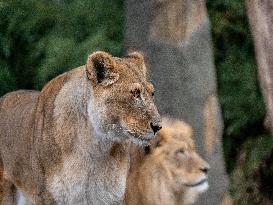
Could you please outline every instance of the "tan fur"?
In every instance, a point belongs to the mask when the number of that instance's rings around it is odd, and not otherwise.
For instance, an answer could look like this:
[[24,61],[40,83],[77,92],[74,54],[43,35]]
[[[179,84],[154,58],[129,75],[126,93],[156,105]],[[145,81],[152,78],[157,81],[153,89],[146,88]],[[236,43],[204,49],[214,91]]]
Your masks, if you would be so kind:
[[125,189],[126,178],[129,166],[129,148],[132,141],[139,144],[146,144],[154,137],[154,131],[150,125],[156,125],[160,128],[160,117],[154,104],[152,94],[153,88],[146,78],[145,65],[141,54],[135,53],[123,58],[113,57],[109,54],[104,52],[95,52],[89,56],[86,65],[72,70],[57,77],[48,83],[40,92],[23,90],[10,93],[0,98],[0,202],[5,205],[17,203],[24,196],[37,205],[72,204],[78,204],[82,205],[89,204],[118,204],[122,201]]
[[[207,175],[204,171],[205,169],[209,169],[209,165],[196,153],[192,137],[192,132],[191,127],[182,121],[172,120],[163,117],[163,127],[154,140],[153,139],[148,151],[146,148],[146,153],[142,153],[142,157],[140,157],[141,153],[138,148],[134,148],[133,158],[131,162],[132,164],[127,182],[124,204],[129,205],[186,205],[194,203],[200,193],[204,192],[207,188]],[[205,180],[201,185],[194,186],[203,180]]]

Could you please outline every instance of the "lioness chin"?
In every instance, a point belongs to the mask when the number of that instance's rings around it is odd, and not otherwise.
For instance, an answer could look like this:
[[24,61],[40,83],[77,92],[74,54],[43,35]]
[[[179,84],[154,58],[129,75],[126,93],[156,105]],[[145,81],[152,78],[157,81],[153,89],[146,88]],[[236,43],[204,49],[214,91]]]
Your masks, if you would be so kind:
[[53,79],[43,88],[41,92],[22,90],[6,94],[0,100],[0,203],[6,205],[24,202],[23,196],[36,205],[49,205],[60,204],[64,205],[107,204],[118,204],[122,201],[125,189],[126,178],[129,167],[129,148],[131,141],[141,144],[146,144],[161,127],[160,117],[153,100],[154,87],[147,81],[145,64],[142,55],[136,51],[123,58],[113,57],[109,54],[104,52],[95,52],[89,56],[86,65],[76,68]]
[[175,120],[171,120],[167,118],[163,118],[163,128],[158,133],[156,138],[152,140],[150,145],[143,150],[139,148],[132,148],[131,153],[132,157],[129,175],[127,181],[124,205],[188,205],[194,203],[199,195],[208,189],[207,174],[209,167],[208,163],[203,160],[196,152],[192,137],[192,131],[190,126],[181,121]]

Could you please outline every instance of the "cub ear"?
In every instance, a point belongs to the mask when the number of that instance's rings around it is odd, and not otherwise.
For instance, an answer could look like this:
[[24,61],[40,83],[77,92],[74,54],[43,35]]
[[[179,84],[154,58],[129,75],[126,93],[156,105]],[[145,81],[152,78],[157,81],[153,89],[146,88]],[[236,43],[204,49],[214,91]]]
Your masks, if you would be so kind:
[[127,58],[131,58],[134,62],[140,69],[144,76],[146,77],[147,71],[144,60],[144,55],[140,52],[134,51],[136,52],[129,53],[127,56]]
[[112,84],[116,82],[118,80],[119,76],[119,75],[116,70],[116,63],[112,56],[109,54],[105,52],[101,51],[97,51],[97,52],[92,53],[88,58],[86,66],[87,76],[94,84],[99,84],[103,86],[107,86]]
[[150,151],[151,152],[152,152],[159,147],[160,147],[168,141],[167,136],[168,135],[165,131],[163,127],[162,130],[161,130],[157,133],[155,138],[150,142],[150,147],[149,145]]

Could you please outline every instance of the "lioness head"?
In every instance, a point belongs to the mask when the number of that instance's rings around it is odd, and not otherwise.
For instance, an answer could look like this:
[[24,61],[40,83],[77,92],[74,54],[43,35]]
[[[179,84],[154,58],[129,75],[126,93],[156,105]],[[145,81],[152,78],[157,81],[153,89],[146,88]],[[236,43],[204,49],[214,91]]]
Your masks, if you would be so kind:
[[133,141],[141,144],[145,144],[154,137],[154,134],[161,129],[161,120],[154,102],[154,89],[152,84],[147,79],[146,69],[143,56],[137,52],[132,53],[123,58],[113,57],[109,54],[101,51],[91,54],[88,58],[86,66],[87,77],[90,82],[91,87],[90,92],[91,98],[88,104],[88,113],[94,129],[97,134],[108,137],[115,140],[120,140],[125,136]]
[[191,127],[187,124],[181,121],[166,119],[168,118],[163,118],[163,128],[158,134],[157,138],[151,142],[151,147],[150,154],[153,155],[153,158],[164,166],[172,176],[170,182],[175,192],[181,195],[182,194],[181,198],[183,202],[182,204],[190,204],[195,202],[197,196],[208,189],[207,175],[208,173],[209,167],[208,163],[201,158],[197,153],[195,149],[194,143],[192,139],[192,131]]

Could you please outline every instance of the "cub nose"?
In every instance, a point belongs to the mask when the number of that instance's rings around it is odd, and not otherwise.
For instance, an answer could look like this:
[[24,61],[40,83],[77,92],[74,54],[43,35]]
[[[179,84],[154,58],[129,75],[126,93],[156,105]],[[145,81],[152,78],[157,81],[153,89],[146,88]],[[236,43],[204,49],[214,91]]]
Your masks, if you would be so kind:
[[155,123],[151,122],[150,124],[152,129],[155,135],[162,127],[160,123]]

